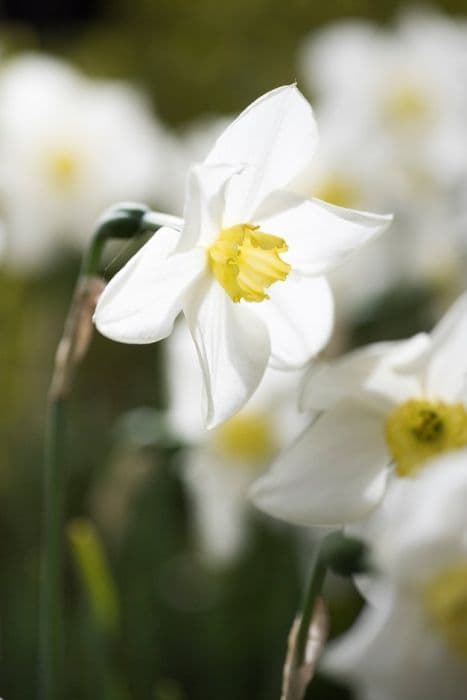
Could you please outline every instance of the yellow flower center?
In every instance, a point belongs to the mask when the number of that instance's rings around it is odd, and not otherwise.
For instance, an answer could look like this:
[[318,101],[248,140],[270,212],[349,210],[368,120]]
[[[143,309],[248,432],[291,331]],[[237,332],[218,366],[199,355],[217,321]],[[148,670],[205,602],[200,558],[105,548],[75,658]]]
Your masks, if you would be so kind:
[[358,188],[354,182],[350,179],[337,173],[331,173],[320,181],[313,192],[313,196],[334,205],[349,208],[355,208],[358,204],[360,198]]
[[429,583],[424,592],[424,603],[426,612],[452,651],[465,660],[467,659],[467,564],[463,563],[457,566],[448,569],[439,574]]
[[291,267],[280,258],[279,253],[287,251],[288,247],[283,239],[260,231],[258,226],[254,226],[250,224],[239,224],[229,228],[223,229],[216,240],[208,250],[208,260],[212,273],[234,302],[238,302],[242,299],[251,302],[258,302],[268,298],[265,290],[275,282],[285,280]]
[[388,94],[383,104],[383,115],[388,124],[394,126],[405,126],[416,125],[427,121],[430,116],[430,106],[423,92],[415,86],[408,84],[400,84]]
[[266,415],[242,413],[235,416],[220,426],[215,432],[214,439],[217,450],[228,458],[249,464],[256,464],[261,465],[266,463],[272,458],[276,451],[276,444],[272,424]]
[[467,446],[467,411],[462,403],[448,404],[438,401],[430,401],[419,399],[405,401],[391,413],[386,422],[385,429],[386,441],[396,466],[396,472],[400,477],[411,476],[420,470],[427,459],[442,452]]
[[64,188],[68,187],[73,184],[77,174],[78,168],[78,163],[75,154],[66,149],[59,149],[48,155],[48,165],[49,175],[53,184],[59,187]]

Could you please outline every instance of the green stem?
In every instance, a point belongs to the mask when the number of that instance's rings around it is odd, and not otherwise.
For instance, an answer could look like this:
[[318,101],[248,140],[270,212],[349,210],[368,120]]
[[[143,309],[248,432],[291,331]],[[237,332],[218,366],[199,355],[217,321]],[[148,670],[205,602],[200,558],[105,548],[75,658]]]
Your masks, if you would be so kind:
[[65,643],[63,593],[63,543],[65,496],[65,410],[74,371],[86,352],[91,337],[93,308],[105,282],[99,277],[103,249],[108,239],[127,239],[146,231],[155,231],[163,225],[179,226],[180,220],[166,215],[152,212],[143,204],[125,203],[108,210],[99,220],[87,251],[84,255],[80,274],[62,337],[57,352],[49,396],[45,448],[44,494],[45,504],[44,541],[40,589],[40,692],[43,700],[62,700],[64,696],[64,647]]
[[294,664],[298,669],[305,662],[305,658],[310,626],[317,601],[321,594],[322,589],[327,570],[327,566],[325,554],[324,540],[316,551],[312,563],[308,586],[305,593],[297,636],[294,659]]
[[45,546],[43,554],[41,599],[40,603],[41,659],[41,696],[46,700],[60,700],[64,697],[63,690],[64,628],[63,611],[63,541],[64,495],[64,472],[63,468],[65,440],[65,413],[63,400],[50,401],[48,408],[48,420],[45,449]]
[[351,576],[356,574],[367,573],[371,571],[369,556],[365,543],[358,539],[344,534],[340,531],[333,531],[322,539],[314,555],[309,582],[304,599],[296,643],[294,662],[298,668],[304,663],[309,632],[317,600],[320,596],[328,569],[341,576]]

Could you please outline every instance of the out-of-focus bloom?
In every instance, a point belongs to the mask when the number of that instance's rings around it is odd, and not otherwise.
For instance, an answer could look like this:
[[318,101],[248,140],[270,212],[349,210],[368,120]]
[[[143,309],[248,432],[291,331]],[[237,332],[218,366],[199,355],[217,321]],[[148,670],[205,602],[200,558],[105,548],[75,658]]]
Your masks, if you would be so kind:
[[70,66],[55,59],[33,54],[22,56],[4,64],[0,73],[0,204],[7,234],[7,255],[12,264],[24,267],[40,266],[63,248],[70,247],[81,248],[88,239],[96,218],[104,209],[118,200],[140,199],[152,201],[156,198],[164,164],[164,134],[153,118],[144,98],[134,89],[122,83],[87,79]]
[[[464,88],[467,71],[467,26],[465,22],[451,21],[434,14],[412,12],[402,16],[395,30],[385,30],[366,22],[346,22],[332,27],[319,36],[310,38],[303,48],[301,61],[304,76],[328,110],[335,109],[346,115],[345,129],[349,130],[351,121],[354,137],[372,159],[375,147],[385,154],[391,171],[398,165],[416,189],[424,172],[428,178],[451,178],[465,170],[467,100]],[[392,183],[397,184],[397,178],[392,177]]]
[[408,340],[374,344],[351,353],[331,364],[313,367],[305,382],[303,405],[307,410],[322,411],[321,415],[273,465],[270,471],[252,486],[252,497],[258,507],[282,519],[305,524],[341,524],[363,519],[380,503],[386,492],[388,479],[407,479],[417,474],[429,458],[441,452],[467,446],[467,353],[467,294],[463,294],[430,335],[420,334]]
[[[395,29],[382,29],[371,23],[352,21],[342,22],[308,39],[302,49],[300,59],[303,77],[317,100],[320,120],[330,133],[323,133],[325,147],[306,187],[313,195],[340,204],[368,209],[389,209],[395,213],[396,224],[391,236],[376,242],[337,270],[334,276],[338,303],[345,311],[352,311],[374,295],[402,282],[440,283],[462,272],[459,253],[466,249],[456,217],[460,188],[467,179],[467,101],[464,85],[467,78],[467,24],[458,20],[454,22],[435,14],[412,12],[403,15]],[[368,282],[364,298],[351,279],[362,273]]]
[[357,690],[357,697],[367,700],[463,700],[467,683],[467,503],[467,450],[462,450],[434,459],[419,477],[408,482],[394,484],[379,520],[378,537],[372,540],[375,564],[381,575],[369,585],[368,592],[374,604],[367,607],[353,628],[343,637],[332,644],[322,660],[325,669],[351,681]]
[[178,322],[167,344],[168,375],[170,402],[169,419],[172,431],[187,443],[182,473],[187,486],[192,506],[196,533],[201,551],[207,560],[216,564],[228,563],[241,552],[247,540],[249,511],[251,507],[246,497],[247,490],[254,479],[262,473],[279,450],[297,436],[308,420],[298,409],[298,387],[304,371],[284,372],[272,369],[267,370],[257,390],[242,411],[212,431],[207,431],[204,426],[202,406],[203,383],[202,376],[188,328],[184,322]]
[[182,232],[164,228],[113,278],[99,300],[95,317],[97,328],[105,335],[120,342],[151,343],[170,335],[176,315],[183,310],[197,349],[207,395],[207,423],[211,428],[239,411],[256,389],[270,361],[278,368],[300,368],[327,343],[332,327],[333,307],[331,294],[323,273],[387,226],[391,218],[339,208],[300,196],[291,189],[293,182],[309,168],[319,136],[311,108],[295,86],[285,86],[267,93],[245,110],[221,135],[203,165],[191,169]]

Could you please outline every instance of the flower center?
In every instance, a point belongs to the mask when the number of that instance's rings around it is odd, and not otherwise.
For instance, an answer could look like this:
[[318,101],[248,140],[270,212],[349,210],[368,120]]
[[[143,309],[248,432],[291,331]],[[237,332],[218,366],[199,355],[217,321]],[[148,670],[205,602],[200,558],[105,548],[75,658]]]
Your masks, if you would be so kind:
[[283,239],[260,231],[258,226],[254,226],[250,224],[239,224],[229,228],[223,229],[216,240],[208,250],[208,261],[213,274],[234,302],[238,302],[242,299],[251,302],[258,302],[268,298],[265,290],[275,282],[285,280],[291,267],[280,258],[279,253],[287,251],[288,247]]
[[65,149],[59,149],[49,154],[48,159],[48,168],[50,177],[54,185],[63,188],[69,187],[74,181],[76,177],[78,169],[78,163],[76,157],[72,151]]
[[425,95],[421,90],[414,86],[409,84],[401,84],[392,90],[387,96],[383,104],[383,115],[388,124],[397,127],[415,125],[425,122],[430,116],[430,106]]
[[405,402],[396,408],[387,419],[385,427],[385,435],[387,444],[396,466],[396,472],[400,477],[411,476],[420,470],[427,459],[439,453],[467,446],[467,412],[462,403],[448,404],[438,401],[430,401],[417,399]]
[[424,603],[426,612],[453,652],[467,660],[467,564],[463,563],[457,566],[447,569],[433,578],[424,591]]
[[323,177],[314,190],[313,196],[334,205],[349,208],[357,206],[360,198],[358,188],[351,179],[337,173],[331,173],[327,176]]
[[270,420],[265,416],[258,414],[251,414],[243,413],[235,416],[216,429],[214,438],[216,447],[220,453],[229,458],[248,464],[255,464],[262,465],[271,459],[276,451],[276,444]]

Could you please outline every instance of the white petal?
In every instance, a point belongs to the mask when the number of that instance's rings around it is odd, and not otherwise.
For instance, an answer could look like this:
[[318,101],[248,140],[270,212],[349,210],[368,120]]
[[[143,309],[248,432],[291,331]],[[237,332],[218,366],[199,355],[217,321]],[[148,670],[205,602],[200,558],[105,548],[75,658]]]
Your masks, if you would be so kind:
[[180,316],[170,336],[164,346],[167,371],[167,383],[169,398],[168,418],[172,430],[186,442],[196,443],[203,439],[205,432],[204,418],[202,409],[203,385],[203,376],[189,328],[184,318]]
[[218,234],[222,228],[225,205],[225,198],[226,190],[233,176],[239,173],[243,169],[237,165],[210,165],[193,166],[189,171],[187,183],[187,192],[184,210],[184,226],[177,248],[177,252],[185,251],[198,244],[209,244]]
[[205,269],[205,251],[201,249],[194,249],[186,253],[170,255],[177,242],[180,234],[168,228],[162,228],[143,247],[115,276],[106,287],[97,304],[94,320],[99,331],[104,335],[119,342],[141,344],[155,342],[168,336],[172,329],[174,320],[180,311],[184,294]]
[[236,201],[237,214],[242,218],[235,222],[248,221],[251,214],[261,200],[272,191],[284,187],[309,168],[318,140],[317,128],[311,107],[307,101],[294,85],[277,88],[265,94],[248,107],[226,130],[218,139],[205,162],[209,164],[244,164],[252,166],[242,176],[237,193],[231,193]]
[[221,286],[215,280],[205,279],[200,282],[185,301],[184,310],[198,353],[203,372],[203,376],[207,397],[207,425],[211,428],[229,418],[245,404],[257,387],[264,373],[270,354],[270,343],[266,326],[249,309],[233,303]]
[[346,398],[363,402],[384,414],[396,404],[421,395],[422,388],[417,376],[407,373],[399,373],[395,370],[402,364],[410,362],[424,354],[430,343],[428,334],[418,334],[409,340],[375,343],[349,353],[331,363],[319,363],[311,368],[305,380],[301,403],[303,410],[325,410],[333,406],[339,401]]
[[384,494],[389,460],[384,439],[383,423],[377,414],[361,406],[348,402],[319,417],[301,436],[291,448],[283,452],[267,474],[258,480],[251,489],[251,497],[259,508],[274,516],[290,522],[307,525],[332,525],[343,524],[363,518],[378,504]]
[[393,217],[351,210],[331,205],[316,199],[305,199],[293,193],[282,191],[271,194],[261,205],[253,216],[254,223],[259,224],[264,231],[284,238],[289,248],[284,258],[296,269],[306,274],[318,275],[342,262],[351,253],[385,230],[391,223]]
[[300,275],[289,274],[285,281],[275,283],[268,289],[269,299],[255,304],[252,309],[267,325],[271,340],[271,364],[278,369],[289,369],[302,367],[326,345],[333,329],[334,313],[333,296],[326,278],[307,278]]
[[424,613],[420,593],[416,589],[410,595],[410,589],[394,588],[393,592],[388,588],[387,599],[374,608],[367,607],[350,631],[330,645],[322,660],[322,668],[368,689],[369,693],[363,697],[390,700],[437,700],[464,700],[467,675],[465,664],[449,651]]
[[426,376],[426,387],[428,394],[448,401],[467,400],[467,294],[463,294],[455,303],[435,328],[432,334],[432,348],[427,359]]
[[[188,452],[185,477],[193,505],[193,512],[199,541],[203,555],[214,564],[226,564],[239,554],[245,544],[247,535],[247,512],[249,504],[245,496],[251,477],[250,472],[236,464],[222,463],[222,457],[205,446]],[[209,439],[209,434],[204,436],[206,443]]]

